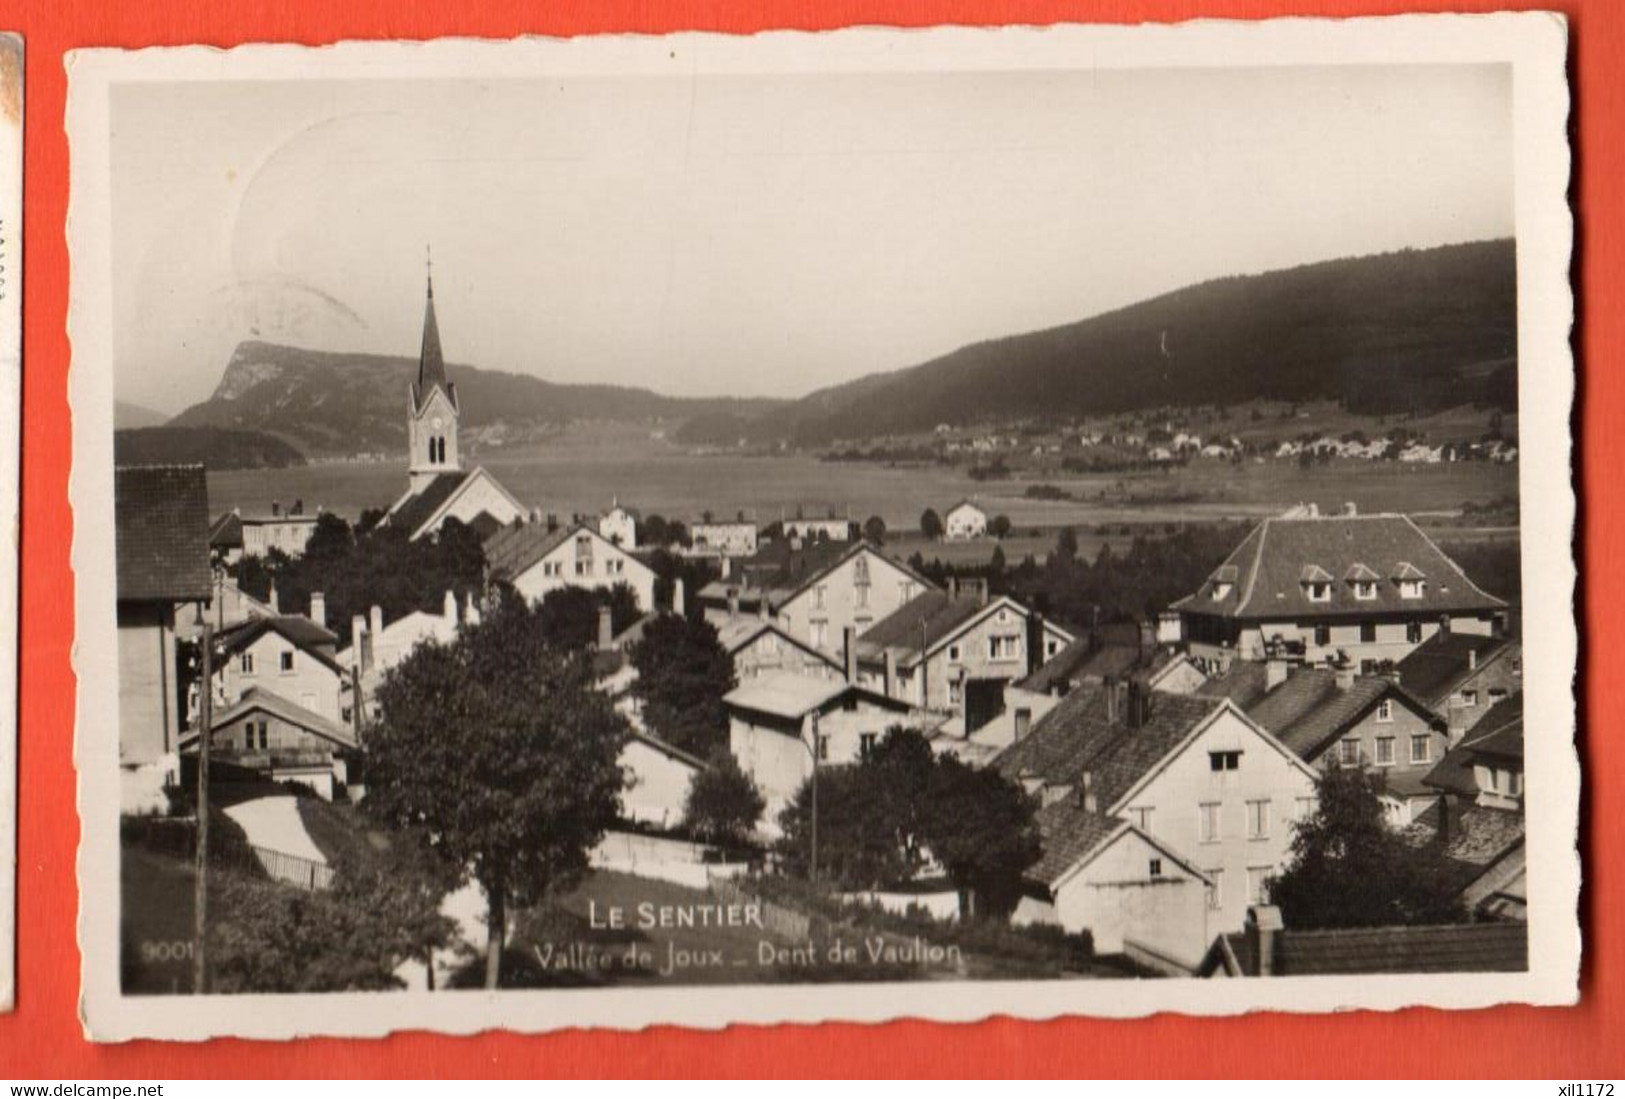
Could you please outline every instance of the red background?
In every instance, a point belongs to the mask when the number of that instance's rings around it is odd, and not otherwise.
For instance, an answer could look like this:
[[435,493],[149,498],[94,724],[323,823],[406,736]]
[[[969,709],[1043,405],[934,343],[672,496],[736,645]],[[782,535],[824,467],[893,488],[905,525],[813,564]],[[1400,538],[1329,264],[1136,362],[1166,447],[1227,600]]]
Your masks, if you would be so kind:
[[[0,1022],[0,1078],[124,1078],[493,1075],[1059,1074],[1097,1076],[1520,1076],[1571,1080],[1625,1075],[1625,906],[1621,906],[1625,829],[1612,813],[1586,823],[1582,1002],[1579,1008],[1291,1016],[1204,1020],[1167,1016],[1128,1022],[1073,1020],[1036,1024],[999,1019],[968,1027],[902,1022],[883,1026],[737,1027],[719,1033],[663,1028],[638,1034],[576,1031],[541,1037],[495,1034],[458,1039],[413,1033],[382,1040],[100,1045],[85,1042],[77,1015],[80,979],[75,862],[79,833],[72,752],[74,593],[69,563],[71,419],[67,396],[68,192],[64,52],[75,47],[430,37],[830,28],[857,25],[1176,21],[1190,18],[1384,14],[1416,9],[1416,2],[1266,0],[1117,2],[930,0],[593,2],[541,5],[515,0],[397,4],[379,0],[285,0],[276,4],[221,4],[216,0],[25,0],[0,6],[0,25],[23,32],[26,42],[25,333],[17,1008]],[[1621,561],[1625,549],[1625,500],[1594,473],[1625,460],[1625,375],[1603,364],[1625,351],[1621,252],[1625,209],[1616,192],[1625,178],[1624,7],[1611,0],[1553,0],[1571,20],[1577,226],[1575,276],[1582,318],[1576,341],[1582,399],[1576,420],[1582,495],[1581,560]],[[1580,728],[1589,808],[1625,791],[1625,735],[1621,696],[1609,683],[1618,658],[1585,662]],[[1605,609],[1625,606],[1625,570],[1594,570],[1583,582],[1583,634],[1601,653],[1618,652],[1625,623]],[[1502,5],[1467,1],[1456,7],[1486,11]]]

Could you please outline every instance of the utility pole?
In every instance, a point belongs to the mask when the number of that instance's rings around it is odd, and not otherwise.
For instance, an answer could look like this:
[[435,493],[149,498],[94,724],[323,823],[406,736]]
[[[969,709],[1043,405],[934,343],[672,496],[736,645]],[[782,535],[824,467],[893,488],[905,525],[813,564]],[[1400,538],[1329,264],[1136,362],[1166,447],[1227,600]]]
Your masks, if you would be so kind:
[[195,886],[194,992],[201,995],[207,991],[206,930],[207,926],[208,829],[209,820],[208,809],[210,744],[212,737],[213,628],[205,616],[202,636],[199,747],[197,806],[197,840]]
[[821,735],[819,731],[819,714],[815,711],[812,717],[812,743],[809,750],[812,758],[811,789],[811,860],[810,879],[815,885],[818,880],[819,865],[818,852],[818,787],[819,753]]

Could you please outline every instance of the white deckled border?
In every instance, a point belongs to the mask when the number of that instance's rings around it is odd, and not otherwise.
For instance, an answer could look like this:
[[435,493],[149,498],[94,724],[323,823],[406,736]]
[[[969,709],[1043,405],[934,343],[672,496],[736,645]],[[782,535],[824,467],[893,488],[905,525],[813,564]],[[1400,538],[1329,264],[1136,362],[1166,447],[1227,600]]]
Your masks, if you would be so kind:
[[[1145,26],[851,31],[496,42],[344,43],[319,49],[291,46],[76,51],[68,56],[72,188],[70,218],[75,459],[71,490],[76,532],[79,805],[82,819],[80,943],[85,960],[82,1008],[88,1035],[96,1039],[379,1035],[406,1028],[465,1034],[496,1028],[535,1032],[562,1028],[885,1020],[908,1017],[955,1021],[1006,1015],[1039,1020],[1065,1014],[1132,1017],[1164,1011],[1217,1016],[1261,1009],[1301,1011],[1574,1003],[1579,969],[1578,759],[1574,747],[1576,657],[1570,419],[1574,386],[1571,329],[1567,36],[1560,16],[1529,13]],[[1525,619],[1526,743],[1527,789],[1541,811],[1528,816],[1530,969],[1527,973],[1287,978],[1245,981],[1184,980],[650,987],[587,990],[126,998],[119,991],[117,729],[104,715],[115,711],[115,593],[112,542],[112,414],[108,89],[123,82],[224,80],[506,78],[549,76],[706,74],[1383,64],[1507,63],[1513,67]]]

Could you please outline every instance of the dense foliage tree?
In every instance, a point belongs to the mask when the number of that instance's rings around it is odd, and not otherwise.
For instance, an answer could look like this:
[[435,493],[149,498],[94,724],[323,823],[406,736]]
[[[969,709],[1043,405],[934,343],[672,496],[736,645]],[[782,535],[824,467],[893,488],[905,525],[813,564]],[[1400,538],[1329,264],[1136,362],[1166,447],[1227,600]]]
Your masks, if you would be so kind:
[[884,543],[887,532],[887,527],[883,518],[878,515],[873,515],[866,520],[863,526],[864,537],[876,545],[880,545]]
[[944,529],[941,518],[933,508],[928,508],[921,514],[920,525],[921,532],[926,538],[934,540],[941,537]]
[[720,644],[715,627],[703,619],[662,615],[650,621],[639,641],[630,649],[630,657],[639,674],[631,690],[643,703],[643,719],[651,732],[679,748],[704,757],[717,747],[727,745],[728,721],[722,699],[736,685],[732,660]]
[[996,538],[1001,540],[1009,535],[1012,529],[1012,523],[1007,515],[1000,514],[995,516],[989,521],[988,531]]
[[644,560],[655,574],[653,593],[655,607],[644,610],[672,610],[676,581],[681,580],[684,587],[684,615],[693,618],[702,617],[703,611],[697,597],[700,590],[718,576],[717,566],[706,558],[673,553],[662,547],[647,554]]
[[1304,929],[1450,923],[1466,919],[1457,883],[1446,873],[1436,852],[1415,845],[1387,825],[1379,798],[1383,785],[1381,777],[1363,769],[1337,767],[1334,762],[1320,777],[1317,810],[1296,825],[1289,867],[1269,883],[1270,899],[1280,907],[1286,926]]
[[684,824],[697,836],[712,843],[738,845],[749,837],[760,820],[766,805],[765,799],[725,746],[713,750],[708,759],[706,768],[694,775],[685,799]]
[[538,626],[547,642],[562,649],[579,650],[594,646],[598,636],[600,609],[608,607],[611,613],[611,628],[617,634],[637,621],[641,614],[635,592],[626,583],[619,583],[610,589],[569,587],[555,589],[547,594],[536,607],[534,612]]
[[920,827],[921,839],[961,893],[961,915],[1002,915],[1012,911],[1019,897],[1022,872],[1040,856],[1040,841],[1029,796],[992,768],[974,768],[948,755],[936,760],[924,793]]
[[509,608],[497,611],[447,645],[424,643],[386,676],[378,695],[383,716],[362,734],[368,765],[367,811],[393,827],[419,829],[441,864],[480,883],[488,902],[487,988],[497,988],[510,909],[571,886],[587,868],[587,854],[619,814],[624,775],[617,759],[630,730],[607,696],[593,689],[588,662],[580,655],[562,653],[545,638],[534,615]]

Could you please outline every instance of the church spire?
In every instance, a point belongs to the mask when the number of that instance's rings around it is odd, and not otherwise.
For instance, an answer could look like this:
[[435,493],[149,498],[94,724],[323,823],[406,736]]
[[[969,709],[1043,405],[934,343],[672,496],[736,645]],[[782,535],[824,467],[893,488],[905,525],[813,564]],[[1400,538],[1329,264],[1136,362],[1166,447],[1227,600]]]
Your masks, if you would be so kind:
[[417,407],[421,408],[437,385],[456,400],[447,381],[443,356],[435,311],[432,278],[432,256],[426,256],[426,310],[423,330],[419,369],[415,394]]

